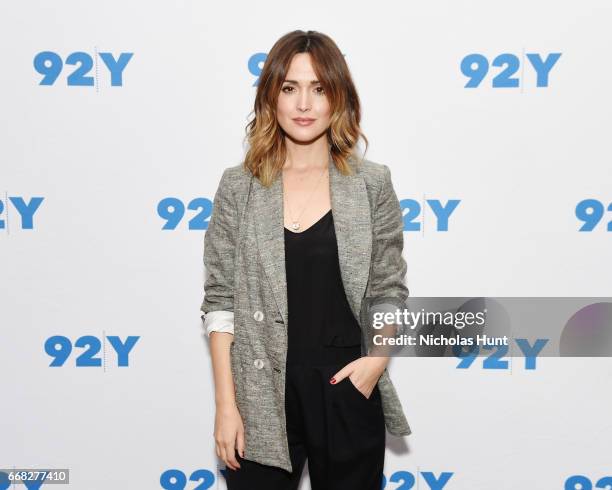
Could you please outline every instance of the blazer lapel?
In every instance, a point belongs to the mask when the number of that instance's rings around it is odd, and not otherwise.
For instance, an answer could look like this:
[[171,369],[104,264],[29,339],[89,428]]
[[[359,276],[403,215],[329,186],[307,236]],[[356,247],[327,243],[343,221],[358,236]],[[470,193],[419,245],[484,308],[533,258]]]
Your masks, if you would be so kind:
[[[347,299],[355,317],[359,322],[361,302],[369,275],[372,246],[372,227],[369,202],[364,179],[359,173],[348,176],[342,175],[335,166],[330,154],[329,166],[331,206],[336,236],[341,276]],[[258,248],[261,261],[285,325],[288,324],[287,286],[286,282],[283,207],[282,173],[269,188],[265,188],[258,179],[254,179],[252,200]]]

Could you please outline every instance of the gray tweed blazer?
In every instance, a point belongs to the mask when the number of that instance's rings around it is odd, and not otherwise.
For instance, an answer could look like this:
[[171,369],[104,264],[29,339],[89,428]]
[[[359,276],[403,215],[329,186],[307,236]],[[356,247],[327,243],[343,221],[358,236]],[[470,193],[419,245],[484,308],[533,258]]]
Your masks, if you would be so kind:
[[[285,263],[282,176],[278,177],[270,187],[266,189],[241,163],[224,170],[214,198],[213,210],[204,239],[204,262],[206,273],[201,311],[204,319],[207,313],[221,310],[234,312],[234,338],[230,348],[232,373],[236,391],[237,404],[245,426],[245,459],[292,471],[285,423],[285,369],[288,314]],[[388,166],[365,160],[352,164],[357,173],[349,176],[342,176],[331,159],[329,167],[331,204],[337,241],[341,275],[348,302],[363,331],[365,327],[360,312],[363,298],[394,297],[404,301],[409,295],[404,282],[407,266],[402,256],[403,242],[403,218]],[[409,435],[411,431],[394,386],[386,369],[378,380],[387,431],[394,435]],[[362,356],[368,353],[362,341]]]

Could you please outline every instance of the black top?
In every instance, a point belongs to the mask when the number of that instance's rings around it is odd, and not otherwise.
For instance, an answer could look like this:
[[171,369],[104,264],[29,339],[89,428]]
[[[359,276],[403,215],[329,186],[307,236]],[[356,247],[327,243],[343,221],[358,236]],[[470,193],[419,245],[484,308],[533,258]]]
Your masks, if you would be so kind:
[[293,232],[285,227],[285,257],[287,284],[288,314],[288,344],[287,363],[321,350],[321,346],[351,346],[354,350],[361,345],[361,329],[348,304],[341,277],[332,210],[331,209],[314,224],[302,232]]

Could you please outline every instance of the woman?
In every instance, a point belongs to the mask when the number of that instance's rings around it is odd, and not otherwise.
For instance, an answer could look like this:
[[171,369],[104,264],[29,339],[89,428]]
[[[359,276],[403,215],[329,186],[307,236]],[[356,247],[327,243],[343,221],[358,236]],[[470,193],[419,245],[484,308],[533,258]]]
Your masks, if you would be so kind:
[[361,134],[359,99],[342,53],[329,37],[313,31],[293,31],[277,41],[269,53],[260,78],[254,108],[255,117],[248,125],[249,147],[244,163],[225,169],[218,188],[204,244],[205,294],[201,309],[210,344],[215,382],[216,417],[214,434],[217,454],[227,465],[227,489],[296,489],[307,458],[312,489],[381,489],[385,447],[385,427],[394,435],[408,435],[411,431],[386,368],[389,357],[369,355],[359,317],[364,297],[391,297],[403,302],[409,294],[403,282],[407,267],[403,257],[403,218],[387,166],[356,158],[357,141]]

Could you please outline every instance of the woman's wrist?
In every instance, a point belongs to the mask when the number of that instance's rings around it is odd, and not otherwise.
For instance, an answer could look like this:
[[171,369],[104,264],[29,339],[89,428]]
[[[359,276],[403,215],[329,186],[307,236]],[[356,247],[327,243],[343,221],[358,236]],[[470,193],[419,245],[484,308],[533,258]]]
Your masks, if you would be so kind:
[[381,356],[373,355],[371,353],[366,356],[369,363],[374,366],[382,373],[387,366],[388,362],[389,362],[390,358],[389,356]]
[[235,397],[227,396],[225,397],[217,397],[215,401],[216,407],[219,411],[220,408],[221,410],[226,409],[233,409],[237,406]]

